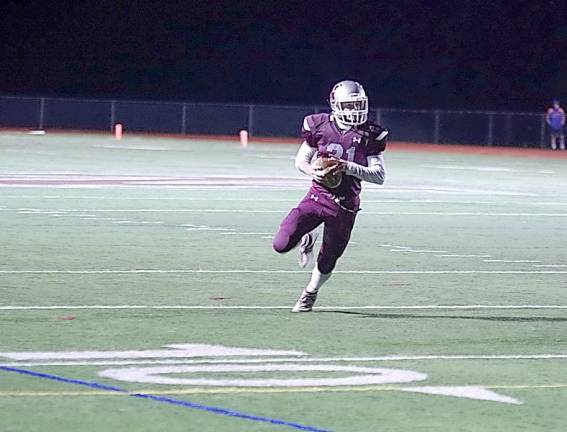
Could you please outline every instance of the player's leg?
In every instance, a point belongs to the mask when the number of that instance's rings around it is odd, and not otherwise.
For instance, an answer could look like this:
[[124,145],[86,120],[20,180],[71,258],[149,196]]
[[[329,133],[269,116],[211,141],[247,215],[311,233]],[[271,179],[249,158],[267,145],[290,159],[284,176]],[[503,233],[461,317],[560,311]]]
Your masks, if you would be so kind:
[[559,149],[561,150],[565,150],[565,146],[564,135],[562,131],[559,136]]
[[311,311],[317,297],[318,292],[322,285],[330,278],[337,261],[344,252],[348,244],[356,215],[345,210],[340,210],[336,216],[327,218],[325,224],[322,245],[320,249],[317,264],[313,270],[310,281],[292,310],[294,312],[307,312]]
[[311,274],[311,278],[306,288],[304,288],[299,298],[293,308],[292,307],[292,312],[310,312],[317,298],[318,292],[320,288],[330,277],[332,273],[324,274],[320,272],[316,264]]
[[322,244],[319,253],[317,265],[322,274],[328,274],[332,272],[338,259],[342,256],[348,244],[356,217],[356,213],[341,209],[336,216],[325,220],[325,224]]
[[551,144],[551,148],[552,150],[556,150],[557,149],[556,138],[557,138],[556,134],[552,132],[550,136]]
[[[276,252],[280,253],[284,253],[288,252],[299,244],[303,236],[311,232],[324,221],[320,214],[320,210],[316,204],[305,199],[296,207],[291,210],[281,223],[278,231],[274,237],[273,242],[273,247]],[[305,247],[309,245],[302,245]]]

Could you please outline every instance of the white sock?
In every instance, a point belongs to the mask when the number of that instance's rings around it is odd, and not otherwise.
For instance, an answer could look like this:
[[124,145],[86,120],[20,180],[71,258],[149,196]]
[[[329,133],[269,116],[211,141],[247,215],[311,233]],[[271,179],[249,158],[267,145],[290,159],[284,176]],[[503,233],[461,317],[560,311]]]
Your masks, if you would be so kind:
[[317,266],[315,266],[312,272],[311,280],[310,281],[306,288],[306,291],[313,293],[317,292],[322,285],[330,278],[332,273],[323,274],[319,271]]

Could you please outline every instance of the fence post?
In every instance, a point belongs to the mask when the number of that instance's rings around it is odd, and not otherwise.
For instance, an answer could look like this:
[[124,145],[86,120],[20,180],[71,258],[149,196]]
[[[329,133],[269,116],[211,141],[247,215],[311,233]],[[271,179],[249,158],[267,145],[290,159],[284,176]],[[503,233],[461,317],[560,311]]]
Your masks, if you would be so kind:
[[433,141],[436,145],[437,144],[439,143],[440,125],[440,113],[437,109],[434,113],[434,134]]
[[380,109],[379,108],[376,112],[376,116],[375,120],[378,125],[382,124],[381,123],[381,118],[382,114]]
[[505,130],[505,142],[507,146],[511,145],[512,138],[511,129],[511,113],[507,113],[506,115]]
[[248,120],[248,132],[249,136],[252,136],[253,134],[253,115],[254,107],[253,105],[249,105]]
[[183,103],[182,106],[182,115],[181,132],[182,134],[186,134],[186,118],[187,108],[186,103]]
[[546,144],[545,143],[545,126],[546,122],[545,119],[545,115],[541,115],[541,120],[540,139],[540,148],[545,148]]
[[45,114],[45,99],[43,96],[40,100],[39,122],[38,128],[39,130],[43,130],[44,126]]
[[115,105],[116,101],[115,100],[111,100],[110,105],[110,128],[109,126],[110,132],[113,132],[114,128],[115,120]]
[[489,111],[488,116],[488,128],[487,145],[492,147],[493,143],[493,139],[494,113]]

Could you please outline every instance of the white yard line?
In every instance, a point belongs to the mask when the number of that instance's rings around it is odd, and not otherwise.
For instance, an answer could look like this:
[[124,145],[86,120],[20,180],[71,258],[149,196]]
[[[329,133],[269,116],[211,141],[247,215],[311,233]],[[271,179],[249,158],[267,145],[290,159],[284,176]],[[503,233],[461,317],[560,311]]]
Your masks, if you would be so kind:
[[297,201],[297,198],[287,199],[269,198],[269,197],[258,199],[260,198],[216,198],[212,197],[208,198],[203,198],[186,196],[172,197],[121,197],[104,196],[58,195],[13,195],[9,196],[5,196],[2,198],[13,199],[65,199],[108,200],[113,200],[156,201],[208,201],[240,201],[247,202],[251,201],[274,202],[290,202]]
[[[260,235],[265,236],[269,235],[271,236],[275,233],[265,232],[222,232],[221,235]],[[349,242],[349,244],[353,244],[355,242]]]
[[[490,172],[502,172],[513,173],[524,172],[519,170],[506,167],[492,166],[481,166],[459,165],[443,165],[423,164],[422,167],[429,168],[440,169],[457,170]],[[525,171],[530,173],[533,171]]]
[[[116,224],[122,224],[141,225],[158,225],[166,223],[163,221],[146,221],[126,220],[117,220],[119,221],[114,221],[111,223]],[[92,218],[88,218],[86,219],[92,220]]]
[[542,262],[539,260],[516,260],[496,259],[484,259],[483,262],[498,263],[537,263]]
[[[0,274],[139,274],[200,274],[297,274],[310,273],[310,270],[267,270],[245,269],[210,270],[202,269],[131,269],[115,270],[109,269],[87,270],[62,270],[50,269],[48,270],[0,270]],[[396,274],[439,275],[462,274],[482,274],[497,275],[501,274],[518,275],[527,275],[532,274],[536,275],[553,274],[567,274],[567,271],[559,270],[490,270],[395,270],[335,270],[333,274]]]
[[[273,183],[257,184],[252,183],[246,184],[217,184],[213,183],[205,184],[150,182],[133,181],[129,182],[121,181],[115,184],[94,184],[90,183],[82,184],[47,184],[43,183],[29,184],[16,184],[0,183],[0,188],[17,189],[40,189],[63,190],[149,190],[154,191],[158,190],[193,191],[216,191],[239,190],[259,192],[307,191],[309,184],[300,184],[294,185]],[[371,193],[420,194],[436,194],[455,195],[502,196],[525,197],[538,197],[538,193],[496,191],[479,189],[478,190],[422,188],[396,187],[383,188],[370,186],[366,186],[365,193]]]
[[0,209],[0,211],[13,211],[40,214],[49,212],[50,213],[61,213],[68,212],[72,213],[76,212],[115,213],[184,213],[188,212],[193,213],[284,213],[288,209],[276,210],[248,209],[213,209],[209,208],[205,209],[162,209],[158,208],[154,209],[78,209],[41,210],[39,209],[19,208],[17,209]]
[[221,227],[200,226],[189,226],[185,225],[184,228],[187,231],[208,231],[206,232],[213,231],[220,231],[224,233],[233,231],[233,229]]
[[128,146],[108,145],[94,145],[94,147],[100,148],[115,149],[136,150],[158,151],[168,151],[172,150],[171,148],[167,147],[145,146]]
[[[152,310],[217,310],[221,309],[226,310],[269,310],[290,309],[289,305],[284,306],[270,305],[263,306],[259,305],[225,305],[227,306],[219,305],[29,305],[25,306],[11,305],[0,306],[0,310],[13,311],[42,310]],[[353,306],[318,306],[316,310],[542,310],[546,309],[553,310],[560,310],[567,309],[567,305],[493,305],[472,304],[468,305],[410,305],[388,306],[375,305]]]
[[486,255],[466,254],[444,254],[442,255],[437,255],[435,256],[442,257],[448,257],[467,258],[489,258],[490,256],[491,255]]
[[[297,202],[299,198],[279,198],[267,197],[257,198],[235,197],[193,197],[189,196],[167,197],[147,197],[143,196],[137,197],[93,196],[85,195],[10,195],[2,197],[5,199],[51,199],[74,200],[78,199],[93,200],[108,200],[135,201],[174,201],[235,202]],[[527,202],[499,201],[465,200],[446,200],[424,199],[366,199],[362,198],[363,203],[400,204],[442,204],[485,205],[495,205],[504,206],[508,205],[555,206],[567,206],[567,202]],[[274,191],[270,189],[265,191],[259,190],[254,192],[262,192],[273,193]]]
[[101,366],[124,365],[160,365],[183,364],[251,364],[258,363],[262,364],[269,363],[317,363],[340,362],[377,362],[410,361],[455,360],[562,360],[567,359],[567,354],[516,354],[510,355],[506,354],[488,355],[481,354],[463,355],[450,355],[396,355],[365,357],[338,357],[316,358],[305,357],[271,358],[231,358],[215,360],[201,360],[189,359],[161,360],[91,360],[49,361],[0,363],[3,366],[11,367],[56,366]]
[[[10,211],[42,213],[49,212],[105,212],[103,213],[118,212],[124,213],[131,212],[140,213],[144,212],[155,213],[253,213],[284,213],[288,211],[287,209],[272,210],[264,209],[230,209],[202,208],[180,209],[79,209],[52,209],[44,210],[24,208],[13,209],[5,208],[0,208],[0,211],[8,212]],[[361,215],[367,214],[371,215],[392,216],[447,216],[451,217],[462,216],[467,217],[471,216],[480,217],[567,217],[567,213],[517,213],[513,212],[507,213],[475,212],[424,212],[374,211],[362,211]]]
[[444,253],[448,253],[448,251],[444,250],[418,250],[414,249],[405,248],[401,249],[390,249],[391,252],[401,252],[420,253],[435,254]]

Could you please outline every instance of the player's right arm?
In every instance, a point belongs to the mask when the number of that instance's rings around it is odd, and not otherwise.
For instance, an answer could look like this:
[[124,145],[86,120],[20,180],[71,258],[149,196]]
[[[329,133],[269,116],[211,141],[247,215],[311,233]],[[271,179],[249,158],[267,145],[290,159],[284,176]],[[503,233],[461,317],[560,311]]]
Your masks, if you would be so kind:
[[332,170],[331,168],[321,169],[314,169],[311,162],[316,155],[317,149],[311,147],[305,142],[303,142],[299,149],[295,159],[295,165],[298,170],[312,178],[317,182],[321,182],[328,173]]
[[313,126],[311,122],[311,116],[306,116],[304,119],[301,131],[303,141],[296,155],[295,162],[295,167],[301,172],[311,177],[317,181],[321,180],[324,174],[319,170],[314,170],[310,163],[316,155],[318,150],[317,144],[315,141],[312,130]]
[[309,176],[313,177],[313,170],[311,166],[311,162],[313,158],[317,153],[317,149],[311,147],[304,141],[301,145],[297,153],[295,160],[295,165],[298,170],[303,173]]

